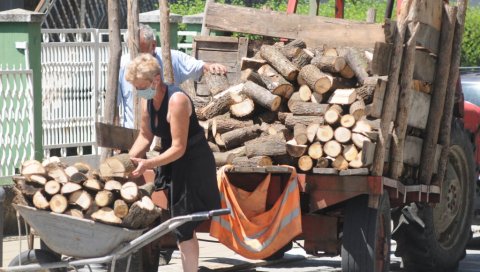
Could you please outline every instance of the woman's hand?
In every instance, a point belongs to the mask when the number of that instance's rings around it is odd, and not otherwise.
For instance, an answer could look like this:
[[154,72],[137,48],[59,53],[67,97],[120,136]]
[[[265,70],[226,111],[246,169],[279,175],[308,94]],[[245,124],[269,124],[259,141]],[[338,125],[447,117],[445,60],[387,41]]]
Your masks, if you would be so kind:
[[154,167],[151,167],[148,159],[135,158],[131,158],[132,162],[138,167],[133,171],[132,170],[131,176],[132,178],[136,178],[142,175],[143,175],[144,172],[149,169],[151,169]]

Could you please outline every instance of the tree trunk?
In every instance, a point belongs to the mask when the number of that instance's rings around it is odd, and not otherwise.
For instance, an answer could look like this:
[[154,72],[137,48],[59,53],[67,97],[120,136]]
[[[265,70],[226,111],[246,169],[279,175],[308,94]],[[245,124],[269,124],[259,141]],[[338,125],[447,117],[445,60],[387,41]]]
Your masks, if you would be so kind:
[[263,45],[260,50],[261,56],[266,60],[278,71],[288,80],[292,81],[296,78],[298,74],[298,70],[295,65],[290,62],[284,55],[272,46],[267,45]]
[[170,25],[169,20],[170,10],[168,0],[159,0],[160,22],[160,37],[161,49],[163,64],[163,72],[164,78],[163,76],[164,83],[168,85],[172,85],[175,83],[171,58],[170,33]]

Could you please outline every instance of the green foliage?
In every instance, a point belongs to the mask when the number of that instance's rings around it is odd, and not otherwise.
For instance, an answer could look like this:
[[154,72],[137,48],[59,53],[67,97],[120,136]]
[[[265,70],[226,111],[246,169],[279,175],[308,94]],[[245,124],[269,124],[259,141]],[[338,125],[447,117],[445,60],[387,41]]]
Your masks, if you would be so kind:
[[465,30],[462,45],[462,51],[461,66],[480,66],[480,7],[471,7],[467,9],[467,14],[465,26]]

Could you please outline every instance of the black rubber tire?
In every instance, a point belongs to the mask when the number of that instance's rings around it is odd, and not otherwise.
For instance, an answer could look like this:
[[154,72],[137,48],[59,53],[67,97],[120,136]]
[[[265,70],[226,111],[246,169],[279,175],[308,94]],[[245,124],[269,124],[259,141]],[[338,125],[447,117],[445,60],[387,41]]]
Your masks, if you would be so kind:
[[471,228],[476,180],[474,157],[472,144],[467,134],[460,123],[456,122],[452,125],[451,140],[451,146],[446,176],[442,185],[442,193],[440,202],[433,208],[424,203],[417,203],[419,216],[425,224],[425,229],[415,224],[409,224],[402,238],[397,240],[397,249],[402,249],[396,254],[402,257],[406,271],[428,271],[445,272],[455,271],[458,266],[460,260],[464,258],[466,253],[466,246],[471,236]]
[[[30,250],[22,252],[21,254],[17,256],[9,262],[9,267],[21,265],[33,264],[37,263],[42,264],[58,262],[62,260],[57,256],[48,251],[39,249],[33,249],[35,250]],[[41,271],[62,272],[67,271],[67,268],[59,268],[55,269],[46,269]]]
[[348,201],[345,210],[345,219],[343,229],[343,233],[341,253],[342,261],[342,271],[347,272],[389,272],[390,263],[391,227],[390,202],[388,194],[386,192],[380,197],[378,209],[368,208],[368,195],[362,195]]

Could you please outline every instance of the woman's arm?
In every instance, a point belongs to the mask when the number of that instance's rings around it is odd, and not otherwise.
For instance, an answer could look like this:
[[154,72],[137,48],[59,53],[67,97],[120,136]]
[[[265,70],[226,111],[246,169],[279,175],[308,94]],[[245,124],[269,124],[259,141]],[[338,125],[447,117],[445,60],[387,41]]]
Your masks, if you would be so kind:
[[169,105],[169,120],[172,138],[172,145],[166,151],[155,157],[147,160],[139,159],[133,159],[138,165],[137,169],[131,173],[135,176],[140,175],[147,169],[150,169],[159,166],[168,164],[181,158],[185,153],[187,145],[190,115],[192,114],[192,109],[191,102],[185,94],[181,93],[176,93],[170,98]]
[[142,98],[142,110],[140,130],[139,134],[132,147],[129,153],[130,157],[135,158],[144,158],[150,146],[153,139],[153,134],[150,127],[149,123],[150,119],[147,108],[147,101]]

